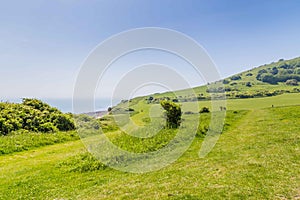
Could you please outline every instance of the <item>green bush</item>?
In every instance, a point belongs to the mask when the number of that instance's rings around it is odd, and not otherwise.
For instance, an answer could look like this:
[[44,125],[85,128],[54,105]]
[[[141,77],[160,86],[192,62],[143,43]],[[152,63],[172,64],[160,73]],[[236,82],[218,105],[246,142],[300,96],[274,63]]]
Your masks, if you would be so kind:
[[201,113],[209,113],[210,112],[208,107],[205,107],[201,108],[202,109],[198,112]]
[[247,87],[251,87],[252,86],[251,82],[247,82],[246,85]]
[[209,128],[209,123],[204,123],[201,121],[198,127],[196,134],[197,137],[200,137],[206,135],[207,132]]
[[191,111],[187,111],[183,113],[187,115],[194,114],[195,114],[195,113]]
[[166,127],[169,128],[178,128],[180,125],[181,121],[181,117],[182,113],[180,105],[176,104],[173,102],[167,101],[165,100],[160,102],[161,106],[163,107],[166,112]]
[[298,81],[295,79],[290,79],[285,82],[287,84],[285,85],[297,86],[298,85]]
[[290,79],[294,79],[298,81],[300,81],[300,75],[299,77],[300,71],[300,64],[297,62],[294,62],[290,63],[279,63],[271,68],[272,67],[265,69],[259,70],[257,75],[256,78],[257,80],[271,84],[276,84],[279,82],[285,82]]
[[241,76],[237,75],[235,75],[229,78],[232,80],[241,80]]
[[65,114],[58,110],[39,100],[35,99],[30,99],[24,98],[21,104],[11,103],[6,102],[4,103],[0,103],[0,135],[6,135],[13,131],[21,130],[25,130],[37,132],[46,132],[67,131],[75,129],[75,125],[71,114]]
[[223,80],[223,84],[229,84],[231,82],[229,80],[225,79]]

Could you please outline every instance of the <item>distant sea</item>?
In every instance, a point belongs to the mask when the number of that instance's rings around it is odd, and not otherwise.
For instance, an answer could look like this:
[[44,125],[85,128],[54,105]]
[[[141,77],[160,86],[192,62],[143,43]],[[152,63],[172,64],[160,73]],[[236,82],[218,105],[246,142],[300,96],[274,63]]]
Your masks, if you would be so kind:
[[[64,99],[41,98],[40,100],[41,100],[46,103],[53,107],[55,107],[57,108],[63,112],[72,112],[73,114],[73,102],[72,98]],[[95,110],[93,111],[106,111],[108,107],[110,107],[116,105],[116,104],[121,101],[115,100],[114,99],[112,103],[111,100],[111,99],[105,98],[101,99],[96,99],[95,102]],[[18,98],[9,99],[1,98],[0,100],[4,102],[8,101],[9,102],[20,103],[22,102],[22,98],[16,99]],[[85,111],[88,112],[92,112],[90,111]]]

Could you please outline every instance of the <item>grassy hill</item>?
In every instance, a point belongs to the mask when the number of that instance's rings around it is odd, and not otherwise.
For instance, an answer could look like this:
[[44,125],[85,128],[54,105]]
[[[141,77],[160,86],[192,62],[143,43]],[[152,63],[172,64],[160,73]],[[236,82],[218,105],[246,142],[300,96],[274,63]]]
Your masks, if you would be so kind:
[[[28,135],[9,134],[0,137],[1,149],[12,149],[17,145],[27,145],[19,151],[15,150],[9,151],[0,156],[0,199],[300,199],[300,128],[299,124],[300,110],[300,97],[299,88],[292,79],[297,78],[299,58],[287,61],[281,61],[253,69],[214,83],[210,83],[213,87],[202,86],[197,88],[160,94],[155,94],[123,101],[113,108],[110,114],[96,121],[92,118],[85,115],[75,116],[76,125],[83,140],[77,142],[78,136],[74,136],[74,132],[58,133],[36,133]],[[96,141],[100,144],[105,137],[120,148],[133,153],[144,153],[156,151],[167,146],[178,134],[176,129],[164,129],[163,111],[158,102],[162,99],[167,99],[181,104],[183,115],[183,121],[180,130],[189,134],[190,128],[196,125],[195,137],[191,144],[181,157],[171,164],[159,170],[138,174],[119,171],[105,165],[88,152],[82,141]],[[210,99],[210,95],[218,95],[225,90],[228,100],[219,102],[226,103],[226,113],[223,131],[216,145],[206,157],[199,159],[199,151],[206,135],[213,115],[224,112],[217,107],[213,108]],[[48,147],[43,141],[54,141],[69,134],[72,139],[61,140],[59,144],[49,142]],[[122,162],[128,158],[117,155],[112,155],[111,162]],[[265,82],[270,73],[279,80],[276,84]],[[212,112],[199,114],[199,109],[207,106]],[[274,67],[278,69],[277,74],[272,74],[271,69],[276,71]],[[42,141],[40,145],[34,146],[37,141]],[[217,88],[211,92],[206,90],[210,88]],[[176,141],[180,144],[180,138]],[[109,149],[106,154],[110,155]]]
[[[255,107],[269,107],[279,105],[298,105],[299,103],[296,97],[300,94],[300,87],[298,83],[300,79],[300,58],[296,58],[289,60],[282,60],[268,64],[263,65],[244,72],[240,73],[219,81],[202,86],[184,90],[153,94],[145,97],[138,97],[128,100],[124,100],[112,109],[112,114],[130,114],[130,115],[136,125],[146,125],[145,121],[149,120],[149,112],[159,112],[160,107],[159,102],[166,99],[172,101],[180,103],[184,112],[198,113],[203,106],[212,109],[212,102],[210,101],[213,97],[217,97],[223,94],[227,97],[226,105],[228,110],[241,109],[251,109]],[[278,82],[268,83],[263,77],[271,75],[277,78]],[[262,98],[265,97],[271,97],[274,96],[276,98]],[[277,97],[275,96],[283,95],[282,97]],[[249,99],[249,101],[244,101],[244,99]],[[291,95],[286,95],[291,93]]]
[[[181,102],[209,100],[211,96],[225,91],[227,99],[233,99],[237,98],[239,99],[248,98],[265,97],[279,95],[285,93],[296,93],[300,92],[300,87],[298,83],[300,80],[300,58],[297,58],[289,60],[282,60],[268,64],[263,65],[244,72],[242,72],[222,80],[211,83],[191,89],[176,91],[176,95],[174,92],[159,93],[147,96],[148,103],[159,103],[159,100],[167,98]],[[146,97],[139,97],[131,100],[132,104],[135,104]],[[125,99],[122,103],[128,103]],[[268,78],[272,80],[271,82]]]
[[205,199],[296,199],[300,197],[300,134],[300,129],[298,120],[300,113],[300,106],[286,106],[274,108],[258,108],[252,109],[239,115],[238,120],[234,120],[222,135],[213,151],[207,157],[200,159],[197,155],[202,142],[201,137],[197,137],[191,146],[178,161],[161,170],[144,174],[134,174],[122,172],[104,167],[94,159],[87,156],[85,148],[80,141],[70,142],[63,144],[58,144],[24,152],[1,156],[0,161],[1,174],[0,179],[0,199],[30,199],[34,198],[41,199]]

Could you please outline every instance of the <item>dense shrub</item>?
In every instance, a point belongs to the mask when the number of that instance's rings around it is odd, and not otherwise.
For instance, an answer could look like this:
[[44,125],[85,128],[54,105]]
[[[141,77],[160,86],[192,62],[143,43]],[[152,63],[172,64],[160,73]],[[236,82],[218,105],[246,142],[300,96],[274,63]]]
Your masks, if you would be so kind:
[[209,128],[209,123],[205,123],[201,122],[198,127],[196,134],[197,137],[200,137],[206,135],[207,132]]
[[210,112],[208,107],[205,107],[201,108],[202,109],[198,112],[201,113],[209,113]]
[[251,82],[247,82],[246,85],[247,87],[251,87],[252,86]]
[[228,91],[232,91],[232,88],[228,87],[225,87],[225,91],[228,92]]
[[176,104],[173,102],[167,101],[165,100],[160,102],[161,105],[166,112],[166,127],[169,128],[178,128],[180,125],[181,121],[181,117],[182,113],[180,105]]
[[292,68],[290,64],[289,66],[287,63],[285,63],[281,65],[280,64],[279,68],[286,69]]
[[191,111],[187,111],[183,113],[187,115],[193,114],[195,113]]
[[224,87],[219,87],[213,88],[215,87],[211,87],[205,90],[207,91],[205,92],[210,93],[224,93],[225,91]]
[[258,71],[258,74],[266,73],[269,72],[265,69],[262,69]]
[[131,112],[136,111],[132,108],[129,108],[124,111]]
[[239,98],[252,98],[255,96],[252,94],[243,93],[241,94],[236,94],[236,96],[234,97]]
[[259,79],[264,82],[266,82],[272,84],[277,84],[279,82],[285,82],[290,79],[294,79],[298,81],[300,81],[300,75],[293,74],[279,75],[266,74],[262,74],[260,78]]
[[229,84],[231,82],[229,80],[225,79],[223,80],[223,84]]
[[75,129],[75,125],[71,114],[65,114],[58,110],[39,100],[35,99],[29,99],[25,98],[21,104],[11,103],[0,103],[0,134],[5,135],[13,131],[21,130],[25,130],[37,132],[47,132],[66,131]]
[[240,80],[242,78],[240,77],[242,76],[236,75],[233,76],[229,79],[234,80]]
[[287,84],[285,85],[297,86],[298,85],[298,81],[295,79],[290,79],[285,82]]
[[275,67],[273,67],[271,71],[271,74],[275,75],[278,74],[279,70]]
[[[279,82],[285,82],[289,80],[290,79],[295,79],[296,81],[300,81],[300,63],[296,62],[286,63],[279,62],[281,63],[275,64],[274,63],[275,66],[265,69],[259,70],[258,75],[257,73],[256,79],[261,81],[264,82],[272,84],[276,84]],[[295,83],[290,81],[287,83]]]

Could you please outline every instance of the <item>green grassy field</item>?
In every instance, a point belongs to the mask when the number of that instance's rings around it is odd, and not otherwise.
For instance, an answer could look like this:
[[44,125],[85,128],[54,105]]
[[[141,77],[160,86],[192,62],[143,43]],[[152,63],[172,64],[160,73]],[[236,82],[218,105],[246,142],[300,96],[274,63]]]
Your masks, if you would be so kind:
[[0,155],[3,154],[9,154],[15,152],[19,152],[28,150],[36,148],[43,146],[56,144],[59,143],[63,143],[69,141],[78,140],[80,139],[76,131],[60,132],[46,134],[42,133],[28,132],[20,132],[20,131],[17,133],[13,133],[9,135],[5,136],[0,136]]
[[[227,99],[226,102],[226,106],[228,110],[248,110],[265,108],[272,107],[272,105],[275,107],[279,106],[300,105],[299,97],[299,93],[287,93],[280,95],[271,97],[259,98],[239,99]],[[208,101],[200,101],[199,103],[199,107],[208,106],[206,107],[211,107],[210,102]],[[192,104],[188,102],[184,104]]]
[[[15,153],[0,156],[0,199],[300,199],[300,128],[299,124],[300,108],[300,93],[296,94],[285,94],[273,97],[249,99],[234,99],[227,102],[228,113],[225,124],[225,129],[213,150],[205,158],[199,158],[198,154],[204,137],[196,137],[187,151],[176,161],[170,165],[158,171],[141,174],[128,173],[115,170],[104,166],[96,160],[90,157],[81,141],[73,141],[41,147],[37,147],[31,150]],[[127,147],[123,141],[129,143],[133,141],[118,130],[114,132],[107,131],[107,136],[111,137],[114,141],[125,149],[140,152],[153,150],[153,143],[149,142],[144,145],[139,141],[135,140]],[[134,108],[139,112],[131,117],[140,127],[148,123],[143,118],[147,117],[153,106],[147,104],[137,103]],[[173,136],[167,134],[163,137],[157,137],[158,147]],[[209,105],[209,102],[200,101],[200,106]],[[185,103],[187,107],[190,103]]]

